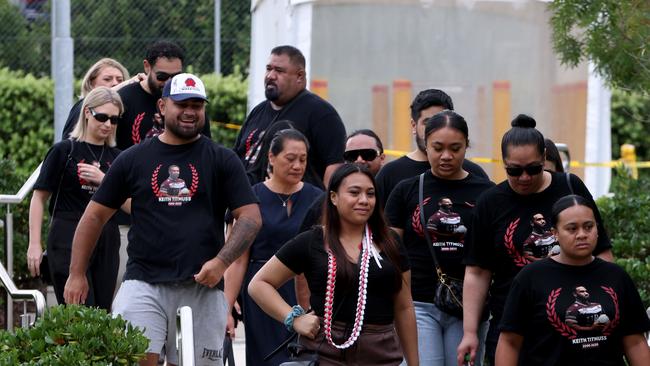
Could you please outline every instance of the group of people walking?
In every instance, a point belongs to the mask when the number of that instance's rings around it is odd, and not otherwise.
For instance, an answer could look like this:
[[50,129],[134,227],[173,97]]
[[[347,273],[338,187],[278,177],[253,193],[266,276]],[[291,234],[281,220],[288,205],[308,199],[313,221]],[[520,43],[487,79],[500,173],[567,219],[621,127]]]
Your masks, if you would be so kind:
[[[142,365],[156,365],[161,359],[176,365],[175,312],[180,305],[193,307],[196,365],[222,365],[224,337],[235,337],[232,314],[241,307],[245,329],[247,365],[278,365],[300,356],[305,364],[338,365],[624,365],[624,356],[631,365],[650,365],[650,351],[643,335],[650,326],[638,293],[628,275],[612,262],[611,244],[589,191],[576,175],[545,170],[546,158],[554,156],[531,116],[519,115],[502,138],[501,148],[507,179],[495,185],[479,166],[464,158],[470,145],[470,130],[448,95],[434,88],[418,93],[411,107],[411,127],[417,149],[385,165],[382,140],[371,130],[358,130],[346,137],[343,123],[333,106],[306,89],[305,57],[292,45],[273,48],[264,78],[266,99],[251,111],[232,150],[210,141],[205,110],[207,96],[201,79],[181,72],[183,55],[175,45],[164,42],[152,45],[144,61],[145,74],[133,78],[116,93],[116,85],[97,85],[84,97],[72,133],[48,152],[34,191],[30,213],[29,270],[37,276],[42,256],[41,230],[47,198],[52,219],[47,240],[47,252],[59,303],[83,303],[108,309],[143,329],[150,342]],[[129,227],[127,271],[113,302],[120,240],[118,209]],[[132,137],[122,147],[115,137],[120,135]]]

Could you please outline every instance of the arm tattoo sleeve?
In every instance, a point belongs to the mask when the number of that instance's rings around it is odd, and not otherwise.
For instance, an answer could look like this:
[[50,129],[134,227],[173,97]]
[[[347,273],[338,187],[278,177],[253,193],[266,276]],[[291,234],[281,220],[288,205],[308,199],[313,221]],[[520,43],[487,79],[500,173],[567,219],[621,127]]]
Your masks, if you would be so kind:
[[254,240],[260,228],[260,224],[254,220],[246,217],[241,217],[235,221],[230,234],[224,246],[218,254],[217,257],[223,261],[228,266],[243,254],[250,246]]

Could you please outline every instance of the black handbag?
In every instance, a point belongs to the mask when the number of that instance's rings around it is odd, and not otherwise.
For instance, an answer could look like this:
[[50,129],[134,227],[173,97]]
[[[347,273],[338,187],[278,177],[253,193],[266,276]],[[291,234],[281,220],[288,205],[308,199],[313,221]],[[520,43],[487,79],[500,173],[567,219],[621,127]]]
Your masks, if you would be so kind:
[[462,319],[463,315],[462,295],[463,289],[463,281],[446,275],[442,270],[437,259],[433,246],[432,241],[426,228],[426,223],[423,204],[423,189],[425,172],[419,176],[419,200],[420,218],[422,225],[424,234],[428,247],[433,258],[434,263],[438,280],[433,302],[439,309],[448,314]]
[[287,350],[290,355],[290,361],[282,362],[279,366],[319,366],[319,360],[318,351],[310,350],[300,343],[300,337],[298,334],[295,342],[291,342],[286,346]]

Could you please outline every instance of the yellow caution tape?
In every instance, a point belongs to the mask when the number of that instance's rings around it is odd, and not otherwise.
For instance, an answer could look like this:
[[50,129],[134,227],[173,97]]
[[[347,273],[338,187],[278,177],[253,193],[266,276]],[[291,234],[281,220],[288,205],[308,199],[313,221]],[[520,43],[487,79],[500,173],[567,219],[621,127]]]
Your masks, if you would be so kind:
[[[633,168],[650,168],[650,161],[641,161],[626,163],[620,160],[615,161],[599,162],[589,162],[571,161],[570,166],[575,168],[588,167],[604,167],[613,168],[619,166],[627,166]],[[484,157],[473,157],[468,159],[477,163],[502,163],[501,159],[496,159]],[[210,122],[216,124],[225,128],[237,130],[241,129],[241,125],[230,123],[218,122],[214,121]],[[397,150],[385,149],[384,153],[389,156],[400,157],[407,154],[408,152]]]

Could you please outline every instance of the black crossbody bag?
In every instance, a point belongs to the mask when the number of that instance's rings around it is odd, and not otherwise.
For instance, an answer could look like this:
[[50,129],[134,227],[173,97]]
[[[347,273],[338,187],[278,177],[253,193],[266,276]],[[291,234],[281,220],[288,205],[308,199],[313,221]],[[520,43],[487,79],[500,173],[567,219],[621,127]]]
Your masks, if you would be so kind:
[[429,249],[433,259],[438,280],[433,301],[434,305],[446,313],[462,319],[463,315],[462,295],[463,289],[463,280],[448,276],[442,271],[433,246],[432,241],[427,229],[427,223],[425,219],[423,200],[423,195],[424,177],[426,173],[422,173],[419,178],[419,200],[420,218],[425,238]]
[[[72,139],[69,139],[71,145],[59,182],[50,220],[49,224],[51,227],[56,210],[59,196],[65,172],[69,163],[72,159],[72,153],[74,150],[74,143]],[[48,285],[52,285],[53,283],[49,267],[49,261],[46,249],[43,253],[41,262],[39,267],[40,277],[43,282]]]

